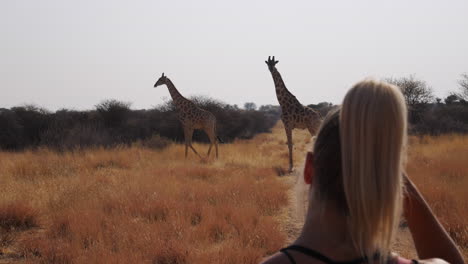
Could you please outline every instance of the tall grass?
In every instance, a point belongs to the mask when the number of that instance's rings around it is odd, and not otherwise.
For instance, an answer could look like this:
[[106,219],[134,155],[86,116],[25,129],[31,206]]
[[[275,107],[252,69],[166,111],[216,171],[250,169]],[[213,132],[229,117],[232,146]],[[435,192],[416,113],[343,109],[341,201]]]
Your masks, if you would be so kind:
[[439,219],[451,236],[457,243],[460,247],[465,255],[465,259],[468,259],[468,152],[468,135],[446,135],[436,137],[424,136],[410,138],[410,145],[407,169],[410,177],[417,185]]
[[[281,208],[287,204],[287,186],[278,175],[278,171],[284,171],[287,165],[287,149],[283,127],[279,123],[270,134],[261,134],[250,140],[242,140],[220,146],[220,159],[198,159],[193,153],[185,161],[183,145],[172,144],[163,150],[155,151],[142,145],[110,149],[97,149],[60,153],[44,149],[19,153],[0,153],[0,189],[0,236],[0,259],[26,263],[257,263],[260,258],[277,250],[285,243],[285,235],[281,232],[277,218]],[[298,162],[305,151],[305,145],[310,138],[305,131],[295,137],[296,149],[295,157]],[[196,144],[195,148],[200,152],[207,151],[207,145]]]
[[[186,161],[183,157],[184,149],[182,145],[172,144],[163,150],[153,150],[142,145],[109,149],[97,149],[59,153],[45,149],[15,153],[0,152],[0,262],[37,263],[257,263],[260,258],[274,252],[284,245],[286,237],[278,222],[280,211],[288,203],[287,196],[288,183],[281,177],[286,169],[288,154],[283,126],[279,123],[270,134],[261,134],[250,140],[240,140],[220,146],[220,159],[199,159],[191,153]],[[468,231],[466,221],[468,217],[468,136],[448,135],[437,137],[411,137],[409,150],[408,173],[420,189],[449,233],[468,257]],[[295,162],[299,165],[310,137],[305,131],[295,134]],[[198,152],[205,152],[208,145],[196,144]]]

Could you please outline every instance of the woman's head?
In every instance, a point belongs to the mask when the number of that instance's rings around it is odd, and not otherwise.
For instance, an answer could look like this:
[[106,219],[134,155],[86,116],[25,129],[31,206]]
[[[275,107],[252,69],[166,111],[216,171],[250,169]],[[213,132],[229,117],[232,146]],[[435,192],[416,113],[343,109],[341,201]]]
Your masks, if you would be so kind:
[[[339,124],[339,118],[340,108],[336,108],[331,110],[322,123],[316,138],[313,150],[313,154],[306,165],[306,170],[311,168],[313,171],[314,198],[322,202],[322,204],[330,205],[347,215],[346,196],[345,198],[343,191],[343,185],[341,159],[341,150]],[[306,176],[311,174],[306,172]],[[308,165],[312,165],[310,168]]]
[[340,109],[330,113],[324,121],[318,133],[313,152],[314,198],[323,203],[332,206],[343,213],[343,217],[347,219],[350,235],[357,249],[368,255],[379,250],[383,256],[387,255],[391,240],[400,215],[402,200],[402,165],[404,157],[404,148],[406,141],[406,117],[407,113],[403,96],[397,87],[382,82],[367,80],[357,84],[347,93]]

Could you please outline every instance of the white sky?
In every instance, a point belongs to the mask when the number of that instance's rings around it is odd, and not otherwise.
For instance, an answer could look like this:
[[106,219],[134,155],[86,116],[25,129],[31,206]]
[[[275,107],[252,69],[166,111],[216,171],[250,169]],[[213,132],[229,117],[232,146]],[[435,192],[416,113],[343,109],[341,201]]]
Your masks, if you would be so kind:
[[101,100],[111,98],[131,102],[133,108],[150,108],[170,98],[166,87],[152,88],[162,71],[166,73],[184,96],[207,95],[231,104],[242,104],[252,101],[258,104],[277,104],[272,78],[264,61],[270,55],[275,55],[280,62],[277,66],[288,87],[304,105],[326,101],[340,103],[347,89],[356,82],[366,77],[397,77],[414,74],[432,86],[436,96],[445,97],[451,91],[455,91],[460,74],[468,71],[468,1],[422,1],[410,0],[378,1],[374,0],[332,1],[244,1],[204,1],[133,1],[99,0],[94,1],[44,0],[0,0],[0,107],[9,107],[26,103],[32,103],[54,110],[61,108],[90,109]]

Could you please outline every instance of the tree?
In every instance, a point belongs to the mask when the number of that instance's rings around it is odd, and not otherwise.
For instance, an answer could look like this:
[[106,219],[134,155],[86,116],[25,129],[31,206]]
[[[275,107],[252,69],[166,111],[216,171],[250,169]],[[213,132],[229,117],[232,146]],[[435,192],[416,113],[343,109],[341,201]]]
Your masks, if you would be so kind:
[[280,106],[278,105],[273,105],[270,104],[266,105],[262,105],[259,107],[259,111],[266,112],[277,112],[281,111]]
[[37,146],[40,142],[41,134],[47,130],[50,119],[50,113],[46,109],[39,107],[35,105],[22,105],[24,106],[12,107],[10,110],[14,112],[18,122],[22,128],[24,136],[22,142],[25,146]]
[[306,106],[310,108],[311,108],[319,112],[322,117],[325,117],[330,110],[334,107],[332,103],[330,102],[321,102],[317,104],[310,104]]
[[18,149],[24,145],[23,134],[23,128],[15,112],[7,109],[0,108],[0,127],[3,129],[0,129],[0,149]]
[[450,94],[452,95],[447,96],[444,101],[445,101],[446,104],[452,104],[460,101],[460,100],[459,96],[455,94]]
[[256,110],[257,107],[255,103],[251,102],[247,102],[244,104],[244,108],[249,111],[253,111]]
[[130,111],[130,103],[124,102],[119,101],[114,99],[106,100],[101,102],[95,106],[97,111],[103,118],[105,124],[109,127],[117,127],[121,125]]
[[407,77],[395,78],[389,78],[384,81],[388,81],[387,82],[397,86],[400,88],[405,98],[406,103],[410,107],[420,104],[426,104],[432,101],[434,97],[433,94],[432,89],[425,81],[416,79],[414,75],[411,75]]
[[463,73],[465,74],[461,74],[461,78],[458,82],[459,85],[460,93],[457,94],[459,98],[465,100],[463,101],[468,101],[468,73]]

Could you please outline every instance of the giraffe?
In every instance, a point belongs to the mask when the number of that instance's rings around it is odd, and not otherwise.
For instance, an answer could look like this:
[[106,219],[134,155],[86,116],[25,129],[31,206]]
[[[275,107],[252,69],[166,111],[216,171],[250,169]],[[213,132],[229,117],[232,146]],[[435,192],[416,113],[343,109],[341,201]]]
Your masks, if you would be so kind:
[[275,61],[275,57],[270,58],[270,55],[267,61],[265,61],[272,75],[275,86],[277,98],[282,111],[281,117],[285,130],[287,138],[287,142],[289,153],[289,172],[292,172],[293,166],[293,159],[292,154],[293,150],[292,131],[295,128],[304,129],[308,129],[311,135],[314,136],[322,119],[320,114],[314,110],[301,104],[291,92],[286,87],[280,74],[275,66],[280,61]]
[[216,158],[218,158],[218,140],[216,128],[216,118],[211,112],[201,109],[192,102],[181,95],[176,88],[170,79],[163,74],[157,81],[154,86],[155,87],[162,85],[166,85],[172,98],[174,104],[178,113],[178,117],[184,129],[185,147],[185,158],[187,158],[189,146],[197,156],[201,158],[201,157],[192,145],[192,138],[194,129],[201,129],[209,136],[210,144],[207,154],[209,156],[213,146],[215,144]]

